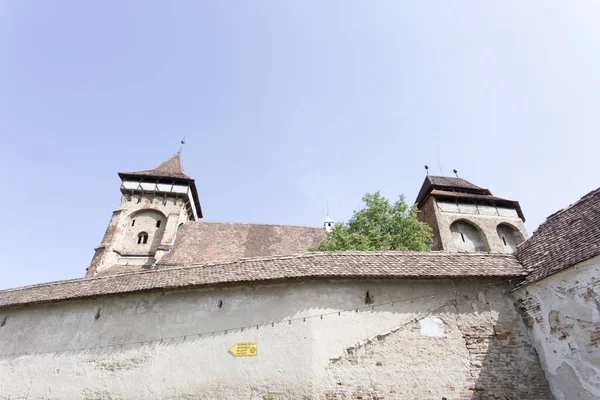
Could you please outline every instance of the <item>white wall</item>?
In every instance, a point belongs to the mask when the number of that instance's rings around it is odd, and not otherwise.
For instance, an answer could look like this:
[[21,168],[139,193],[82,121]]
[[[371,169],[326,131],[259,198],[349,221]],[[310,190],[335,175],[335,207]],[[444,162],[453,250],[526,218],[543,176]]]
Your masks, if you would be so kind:
[[[0,322],[6,317],[6,324],[0,330],[0,399],[28,398],[33,399],[332,399],[344,398],[383,399],[459,399],[485,395],[507,398],[547,399],[549,395],[543,375],[511,298],[491,281],[410,280],[356,281],[324,281],[219,289],[204,289],[158,293],[134,294],[32,306],[16,309],[0,309]],[[244,341],[259,342],[257,357],[236,358],[227,351],[234,343]],[[421,299],[372,308],[364,303],[367,290],[376,304],[417,297]],[[121,344],[189,334],[188,339],[167,340],[162,343],[125,345]],[[229,331],[198,337],[193,334],[225,329]],[[90,347],[110,345],[107,349],[80,350]],[[324,317],[303,318],[332,312]],[[15,353],[35,353],[30,355],[6,355]],[[358,312],[352,310],[359,307],[369,307]],[[288,319],[301,318],[289,324]]]
[[548,380],[556,399],[562,400],[579,399],[600,399],[600,256],[546,278],[515,293],[539,355]]

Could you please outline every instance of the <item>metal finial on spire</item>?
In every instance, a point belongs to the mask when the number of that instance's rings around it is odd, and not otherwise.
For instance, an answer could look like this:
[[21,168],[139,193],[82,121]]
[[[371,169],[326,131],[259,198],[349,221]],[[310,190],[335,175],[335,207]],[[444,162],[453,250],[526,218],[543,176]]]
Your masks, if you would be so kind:
[[455,169],[453,169],[453,171],[458,179],[459,175],[458,177],[458,171]]
[[179,155],[180,155],[184,146],[186,142],[185,141],[186,137],[184,134],[184,138],[181,140],[181,144],[177,153]]
[[429,170],[428,172],[429,168],[428,165],[425,165],[425,167],[427,175],[429,175]]

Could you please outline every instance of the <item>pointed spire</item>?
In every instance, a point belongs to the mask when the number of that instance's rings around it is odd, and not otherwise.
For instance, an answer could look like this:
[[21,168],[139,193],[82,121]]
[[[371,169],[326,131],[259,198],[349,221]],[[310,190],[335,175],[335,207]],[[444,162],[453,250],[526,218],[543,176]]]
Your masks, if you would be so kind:
[[119,173],[119,175],[128,176],[143,176],[165,178],[175,178],[179,179],[192,180],[192,178],[187,175],[183,172],[183,168],[180,155],[180,152],[179,152],[153,169],[136,171],[132,172]]

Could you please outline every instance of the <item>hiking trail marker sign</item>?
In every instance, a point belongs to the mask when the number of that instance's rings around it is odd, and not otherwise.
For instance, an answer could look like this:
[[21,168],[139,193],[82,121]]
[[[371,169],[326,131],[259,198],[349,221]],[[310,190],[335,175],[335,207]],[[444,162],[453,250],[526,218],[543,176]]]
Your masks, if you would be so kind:
[[240,342],[233,345],[229,350],[233,355],[237,357],[252,356],[256,356],[258,351],[258,342]]

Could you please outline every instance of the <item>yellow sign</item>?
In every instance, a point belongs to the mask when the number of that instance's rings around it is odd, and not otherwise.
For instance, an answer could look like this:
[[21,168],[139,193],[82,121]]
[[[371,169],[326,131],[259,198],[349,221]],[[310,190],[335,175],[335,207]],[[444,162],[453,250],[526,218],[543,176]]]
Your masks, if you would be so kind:
[[232,346],[229,350],[233,355],[237,357],[246,356],[256,356],[258,351],[258,342],[239,342]]

